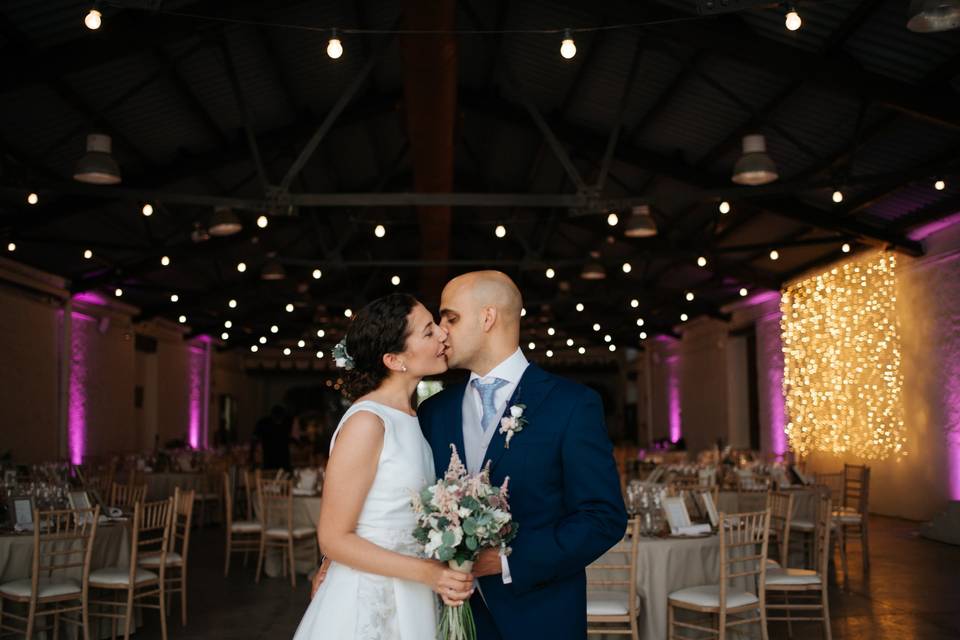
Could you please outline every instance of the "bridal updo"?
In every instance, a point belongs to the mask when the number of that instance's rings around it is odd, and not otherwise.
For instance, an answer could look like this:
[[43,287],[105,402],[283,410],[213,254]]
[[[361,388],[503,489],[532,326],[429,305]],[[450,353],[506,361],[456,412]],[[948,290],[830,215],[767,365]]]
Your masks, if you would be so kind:
[[378,388],[391,372],[383,363],[383,355],[404,352],[408,333],[407,317],[418,303],[415,297],[402,293],[393,293],[370,302],[354,315],[346,333],[345,346],[354,367],[344,371],[344,390],[351,400],[362,396]]

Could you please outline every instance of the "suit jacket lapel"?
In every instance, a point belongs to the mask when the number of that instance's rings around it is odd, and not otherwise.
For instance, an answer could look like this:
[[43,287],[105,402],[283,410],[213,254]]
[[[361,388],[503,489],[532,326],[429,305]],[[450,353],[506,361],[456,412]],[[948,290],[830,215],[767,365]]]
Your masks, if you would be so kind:
[[[530,428],[536,410],[545,398],[554,383],[550,376],[535,364],[530,363],[526,369],[513,395],[507,404],[501,418],[507,414],[511,406],[515,404],[525,404],[524,415],[527,421],[524,431]],[[492,427],[497,430],[489,444],[484,458],[491,461],[491,469],[495,467],[507,449],[505,445],[505,434],[500,433],[500,420]],[[523,437],[523,430],[514,436],[513,442]]]

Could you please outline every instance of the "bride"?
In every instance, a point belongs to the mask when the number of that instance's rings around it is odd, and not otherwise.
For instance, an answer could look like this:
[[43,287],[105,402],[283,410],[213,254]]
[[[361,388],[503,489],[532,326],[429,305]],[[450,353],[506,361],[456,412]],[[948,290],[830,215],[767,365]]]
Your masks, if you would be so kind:
[[473,589],[473,576],[448,569],[443,563],[418,557],[418,546],[412,535],[416,523],[410,497],[436,478],[430,446],[424,439],[411,400],[422,377],[447,371],[444,355],[445,331],[435,324],[431,313],[411,295],[392,294],[373,301],[356,314],[345,336],[346,391],[356,400],[342,418],[334,434],[326,473],[318,533],[320,548],[332,563],[295,633],[294,640],[319,640],[323,638],[366,640],[422,640],[435,638],[437,605],[433,590],[448,604],[456,605],[469,598]]

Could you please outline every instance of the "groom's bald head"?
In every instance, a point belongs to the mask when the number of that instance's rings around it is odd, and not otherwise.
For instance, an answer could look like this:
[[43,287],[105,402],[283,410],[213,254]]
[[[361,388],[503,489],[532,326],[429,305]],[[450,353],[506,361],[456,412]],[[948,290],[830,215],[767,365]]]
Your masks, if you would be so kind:
[[[488,358],[506,357],[516,349],[519,343],[519,330],[523,296],[508,275],[498,271],[489,270],[466,273],[451,280],[444,288],[441,299],[441,322],[450,333],[448,359],[450,366],[469,368],[480,373]],[[497,364],[500,360],[494,360],[493,365]]]

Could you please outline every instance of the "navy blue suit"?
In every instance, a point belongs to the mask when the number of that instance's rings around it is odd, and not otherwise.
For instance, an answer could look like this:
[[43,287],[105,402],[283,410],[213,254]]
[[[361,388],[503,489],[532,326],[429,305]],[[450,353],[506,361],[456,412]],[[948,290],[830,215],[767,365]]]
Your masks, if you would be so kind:
[[[512,584],[503,584],[500,574],[480,578],[480,591],[471,598],[480,640],[580,639],[586,638],[586,567],[623,537],[627,520],[611,444],[606,431],[602,403],[597,393],[582,385],[551,374],[532,363],[526,369],[508,406],[524,403],[527,423],[505,448],[505,436],[498,431],[491,441],[484,459],[492,461],[491,481],[498,486],[508,475],[511,510],[520,528],[509,561]],[[463,457],[462,404],[466,385],[460,384],[447,388],[424,402],[417,411],[423,431],[433,450],[438,476],[448,467],[451,442]]]

